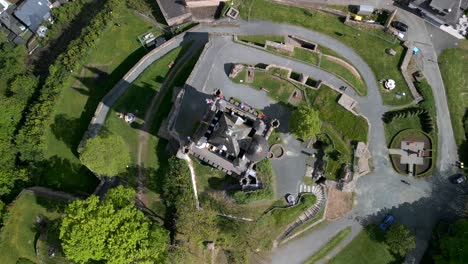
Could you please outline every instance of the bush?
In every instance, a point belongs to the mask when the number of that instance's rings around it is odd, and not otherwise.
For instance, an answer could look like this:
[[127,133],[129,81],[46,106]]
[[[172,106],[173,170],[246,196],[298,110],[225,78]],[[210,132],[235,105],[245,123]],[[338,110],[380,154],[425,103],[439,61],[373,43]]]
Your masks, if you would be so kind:
[[320,133],[321,129],[321,122],[319,116],[319,112],[313,109],[303,106],[301,106],[293,112],[289,121],[289,127],[291,131],[298,137],[302,139],[308,139],[315,138],[316,135]]
[[102,9],[90,22],[88,26],[82,31],[81,37],[71,42],[66,51],[58,57],[54,64],[49,67],[49,75],[44,84],[40,92],[38,99],[33,102],[31,107],[25,118],[24,124],[19,131],[16,139],[21,161],[39,161],[43,159],[43,153],[45,146],[44,137],[46,129],[45,128],[48,124],[50,116],[64,86],[73,71],[84,57],[87,53],[88,49],[94,46],[94,42],[98,39],[99,35],[108,24],[112,23],[114,17],[118,16],[120,11],[123,7],[123,2],[119,0],[107,0]]

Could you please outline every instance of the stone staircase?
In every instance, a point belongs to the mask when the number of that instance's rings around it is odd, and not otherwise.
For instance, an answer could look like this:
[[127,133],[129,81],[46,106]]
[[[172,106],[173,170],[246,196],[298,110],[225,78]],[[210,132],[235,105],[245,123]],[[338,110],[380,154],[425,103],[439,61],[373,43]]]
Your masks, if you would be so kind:
[[282,234],[276,241],[281,241],[288,237],[294,230],[305,223],[309,220],[315,218],[321,210],[324,205],[326,200],[324,188],[320,185],[316,185],[312,186],[313,185],[300,184],[299,189],[300,197],[305,194],[310,193],[314,194],[317,199],[315,203],[300,215],[297,217],[295,221],[288,226]]

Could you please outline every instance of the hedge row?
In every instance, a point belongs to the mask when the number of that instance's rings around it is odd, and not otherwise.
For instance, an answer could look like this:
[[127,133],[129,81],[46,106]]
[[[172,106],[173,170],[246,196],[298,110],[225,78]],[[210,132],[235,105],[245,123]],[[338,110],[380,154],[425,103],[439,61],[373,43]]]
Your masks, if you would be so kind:
[[49,67],[49,74],[40,92],[38,99],[33,102],[31,107],[25,118],[24,124],[19,131],[16,141],[20,155],[21,161],[40,161],[43,157],[43,152],[45,148],[45,142],[44,138],[46,129],[52,112],[63,89],[71,74],[77,67],[84,58],[90,48],[94,46],[95,42],[106,27],[112,22],[114,17],[118,16],[119,10],[122,10],[125,2],[120,0],[108,0],[104,3],[100,12],[90,21],[89,25],[82,30],[81,36],[70,43],[66,51],[58,57],[54,64]]
[[428,133],[432,132],[434,128],[434,124],[433,119],[429,112],[426,109],[418,107],[414,107],[416,108],[408,108],[401,110],[388,112],[384,114],[383,120],[387,123],[391,123],[394,119],[398,119],[403,118],[418,116],[420,120],[421,124],[421,126],[424,132]]

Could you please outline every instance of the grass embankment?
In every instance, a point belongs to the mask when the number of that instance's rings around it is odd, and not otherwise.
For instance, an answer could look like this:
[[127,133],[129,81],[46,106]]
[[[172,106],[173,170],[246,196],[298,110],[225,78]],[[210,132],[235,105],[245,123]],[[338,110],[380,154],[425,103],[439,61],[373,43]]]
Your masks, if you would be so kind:
[[296,220],[296,218],[313,205],[316,201],[316,197],[310,193],[306,195],[302,196],[300,203],[293,207],[292,208],[276,209],[267,214],[257,221],[255,228],[255,232],[262,233],[265,235],[260,239],[260,246],[264,249],[269,249],[272,247],[272,243],[278,236],[282,234],[287,226]]
[[[291,82],[283,79],[277,76],[272,75],[268,72],[258,70],[254,70],[255,72],[255,76],[252,84],[247,84],[258,90],[263,89],[267,91],[269,96],[275,100],[282,102],[288,103],[288,99],[297,87],[303,88],[304,86],[300,84],[295,85]],[[234,82],[239,83],[245,84],[247,70],[242,70],[233,80]]]
[[358,77],[353,74],[349,69],[342,65],[326,57],[328,56],[322,56],[320,62],[320,67],[325,70],[336,75],[337,76],[341,78],[347,82],[353,87],[354,87],[357,93],[361,95],[367,95],[367,89],[363,81]]
[[325,246],[324,246],[318,251],[313,255],[307,259],[305,263],[308,264],[312,264],[323,258],[330,252],[338,246],[349,234],[352,230],[352,228],[351,227],[347,227],[339,232],[335,235],[329,240],[328,241]]
[[468,143],[467,139],[468,129],[468,119],[467,115],[468,103],[468,41],[464,41],[460,46],[460,48],[445,50],[440,56],[438,60],[445,87],[454,135],[459,149],[458,151],[461,159],[466,163],[468,163]]
[[47,147],[45,155],[49,161],[50,167],[40,180],[39,184],[66,191],[77,192],[77,191],[92,192],[97,184],[97,178],[80,163],[76,149],[89,123],[100,100],[115,84],[146,52],[139,44],[137,36],[149,30],[152,26],[139,18],[129,9],[124,9],[123,13],[115,22],[120,23],[121,27],[112,24],[104,31],[94,47],[83,62],[82,68],[71,78],[64,82],[64,90],[51,118],[50,128],[46,133],[46,141]]
[[357,116],[348,111],[337,103],[340,94],[323,84],[319,90],[314,90],[308,89],[307,92],[311,106],[319,111],[322,124],[322,132],[325,134],[324,141],[332,147],[325,150],[328,157],[325,169],[325,176],[329,179],[336,180],[339,176],[341,168],[347,163],[350,163],[352,158],[352,143],[361,141],[367,143],[368,131],[368,126],[367,122],[363,117]]
[[[159,195],[162,180],[159,176],[164,175],[164,170],[167,165],[168,157],[169,159],[166,149],[167,141],[156,136],[163,120],[168,116],[172,106],[171,98],[172,98],[174,88],[183,86],[190,75],[203,50],[203,46],[181,67],[177,75],[167,84],[169,88],[168,92],[166,93],[157,110],[152,123],[147,147],[148,153],[146,162],[144,162],[145,167],[143,170],[143,174],[146,184],[145,194],[149,201],[149,208],[160,215],[164,215],[165,211],[165,208]],[[181,50],[179,57],[185,51]],[[133,174],[134,177],[137,174]]]
[[[262,0],[245,0],[239,8],[241,16],[246,19],[252,19],[267,20],[282,23],[287,23],[304,27],[326,34],[342,42],[356,51],[367,63],[371,68],[376,76],[377,80],[392,79],[396,81],[397,87],[391,92],[382,92],[384,103],[390,105],[404,105],[410,103],[413,99],[407,86],[399,69],[400,61],[405,52],[405,48],[397,42],[395,43],[384,40],[379,36],[380,32],[361,30],[348,26],[344,25],[340,18],[327,14],[302,8],[287,6]],[[396,51],[396,56],[387,55],[384,50],[390,48]],[[400,99],[396,99],[396,94],[405,92],[408,95]]]
[[246,42],[250,42],[256,45],[261,46],[263,47],[265,44],[267,40],[282,43],[284,43],[285,40],[284,36],[272,35],[245,35],[241,36],[237,36],[238,40],[240,40]]
[[[51,221],[56,220],[60,218],[59,208],[66,203],[48,201],[35,195],[31,192],[23,192],[9,207],[7,216],[0,234],[0,241],[1,263],[17,263],[17,261],[26,259],[34,263],[38,263],[42,261],[36,254],[35,249],[36,242],[39,237],[39,230],[36,223],[36,216],[42,216]],[[48,263],[64,263],[65,261],[61,252],[56,252],[56,257],[47,259]],[[58,234],[49,232],[48,235],[48,242],[54,243],[58,243]],[[44,241],[38,241],[41,243]]]
[[[130,166],[137,166],[137,161],[138,140],[140,128],[143,124],[145,115],[156,92],[160,90],[161,86],[170,70],[168,65],[182,55],[182,46],[171,51],[148,67],[132,84],[130,88],[119,98],[107,117],[104,127],[111,132],[120,135],[127,144],[130,151],[132,161]],[[133,113],[136,117],[136,122],[129,126],[125,121],[117,116],[117,113]],[[145,164],[146,166],[153,167],[153,164]]]
[[334,257],[327,263],[334,264],[355,264],[372,264],[377,263],[381,264],[390,263],[394,263],[395,259],[393,255],[389,251],[387,245],[381,240],[376,238],[377,235],[372,233],[372,231],[365,229],[358,234],[347,246]]
[[[269,51],[293,58],[319,67],[333,74],[347,82],[353,87],[354,87],[357,93],[364,96],[367,94],[367,89],[362,79],[353,74],[349,69],[330,58],[327,59],[327,56],[322,56],[317,52],[312,51],[302,48],[296,48],[291,52],[280,50],[269,46],[265,48]],[[255,44],[263,47],[262,42],[263,44],[267,40],[282,38],[281,36],[269,35],[254,35],[250,36],[242,36],[238,37],[239,40],[249,42],[254,42],[251,40],[256,40]],[[329,49],[324,48],[324,54],[343,60],[338,54]]]

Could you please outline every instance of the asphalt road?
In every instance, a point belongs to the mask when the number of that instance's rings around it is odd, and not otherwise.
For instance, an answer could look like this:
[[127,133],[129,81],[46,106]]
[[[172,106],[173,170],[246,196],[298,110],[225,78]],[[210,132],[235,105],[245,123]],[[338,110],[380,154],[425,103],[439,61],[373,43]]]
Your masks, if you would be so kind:
[[[240,21],[238,27],[213,27],[205,26],[199,27],[189,34],[186,39],[206,37],[206,32],[225,34],[269,34],[282,35],[289,34],[301,36],[333,50],[348,60],[359,70],[368,87],[368,97],[352,96],[358,100],[360,110],[371,122],[370,148],[373,158],[374,169],[371,174],[359,179],[356,186],[356,205],[347,218],[342,219],[275,250],[270,258],[273,263],[300,263],[324,245],[326,241],[340,230],[348,226],[354,227],[351,235],[347,237],[344,244],[352,240],[365,224],[379,222],[388,211],[396,216],[396,223],[404,223],[417,234],[417,248],[408,256],[408,260],[419,261],[425,249],[433,227],[438,220],[452,215],[462,209],[465,201],[461,187],[449,184],[447,178],[453,171],[452,165],[457,158],[456,151],[444,89],[437,63],[436,50],[432,46],[430,37],[423,30],[424,22],[416,20],[411,22],[415,25],[409,36],[420,42],[430,44],[419,46],[426,59],[422,61],[424,72],[433,87],[438,116],[439,134],[439,156],[437,169],[432,177],[423,179],[404,178],[412,184],[408,186],[400,182],[401,177],[392,169],[389,159],[381,116],[387,109],[383,105],[375,77],[367,64],[350,48],[330,37],[307,29],[288,25],[261,21],[248,22]],[[188,99],[193,105],[196,97],[202,103],[203,95],[221,87],[226,93],[247,101],[254,107],[265,108],[275,103],[261,92],[244,86],[230,83],[226,76],[227,64],[235,62],[254,63],[273,63],[289,67],[319,79],[326,79],[334,85],[339,85],[339,80],[315,67],[268,53],[260,50],[233,43],[224,37],[219,37],[210,42],[207,51],[194,71],[195,78],[191,78],[189,86],[195,96]],[[137,77],[139,72],[134,72],[131,77]],[[142,71],[146,67],[141,67],[137,70]],[[405,19],[415,19],[409,16]],[[407,16],[402,15],[402,20]]]
[[[368,87],[368,96],[357,98],[361,112],[368,117],[371,124],[370,148],[373,158],[374,171],[369,175],[358,180],[356,188],[356,205],[348,217],[325,227],[305,237],[289,242],[286,246],[276,249],[272,254],[271,259],[272,263],[301,263],[310,255],[317,250],[340,229],[350,226],[354,226],[351,234],[344,242],[349,242],[359,232],[363,225],[379,222],[388,211],[396,216],[396,223],[403,223],[416,233],[417,241],[417,247],[408,257],[408,261],[419,261],[425,251],[433,226],[441,219],[451,217],[463,207],[465,200],[461,195],[464,191],[458,186],[454,186],[448,183],[447,177],[451,175],[453,171],[452,165],[457,158],[455,145],[442,80],[436,63],[431,63],[430,58],[436,60],[436,54],[432,46],[421,46],[421,51],[427,59],[424,63],[424,71],[434,91],[435,101],[437,107],[439,130],[439,153],[438,166],[433,176],[426,179],[404,178],[412,184],[408,186],[400,182],[401,176],[394,171],[389,160],[383,125],[381,118],[383,113],[388,110],[382,103],[376,80],[369,66],[350,48],[332,38],[322,34],[302,28],[288,25],[261,21],[245,22],[241,21],[238,27],[200,27],[200,31],[243,35],[254,34],[273,34],[280,35],[291,34],[300,36],[332,49],[352,63],[362,75]],[[213,67],[203,67],[203,74],[210,74],[204,87],[223,84],[216,82],[216,76],[220,75],[219,69],[223,66],[214,63],[222,58],[228,58],[233,62],[241,61],[251,63],[278,60],[269,53],[270,59],[263,58],[263,53],[252,48],[247,52],[244,47],[233,45],[213,45],[213,54],[217,55],[210,58],[208,64]],[[430,40],[416,34],[415,39],[421,42],[430,42]],[[289,66],[294,65],[289,62],[284,62]],[[249,95],[250,100],[254,100],[253,95]],[[413,22],[418,25],[420,21]]]

